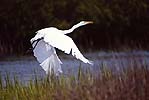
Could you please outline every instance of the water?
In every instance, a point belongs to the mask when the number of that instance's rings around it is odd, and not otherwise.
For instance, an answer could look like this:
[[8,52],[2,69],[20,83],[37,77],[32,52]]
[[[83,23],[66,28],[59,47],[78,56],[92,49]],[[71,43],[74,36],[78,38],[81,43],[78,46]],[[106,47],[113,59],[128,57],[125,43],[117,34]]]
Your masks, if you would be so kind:
[[[79,66],[81,66],[83,70],[84,69],[90,69],[93,73],[97,74],[100,68],[102,64],[103,65],[104,65],[110,68],[111,68],[111,70],[118,72],[122,70],[124,66],[127,67],[131,66],[131,64],[137,63],[143,65],[149,65],[149,52],[145,51],[133,51],[129,52],[99,52],[89,53],[85,54],[86,57],[91,60],[94,61],[94,65],[92,66],[85,64],[78,60],[74,59],[75,58],[69,55],[64,56],[60,56],[60,58],[62,61],[63,62],[62,67],[64,75],[76,75],[78,72]],[[2,77],[3,81],[7,75],[8,74],[11,80],[12,79],[16,76],[19,81],[20,79],[20,82],[25,83],[35,79],[35,75],[38,79],[41,79],[45,77],[46,75],[44,71],[39,65],[39,64],[36,59],[32,56],[28,56],[24,57],[13,57],[6,60],[0,61],[0,73]]]

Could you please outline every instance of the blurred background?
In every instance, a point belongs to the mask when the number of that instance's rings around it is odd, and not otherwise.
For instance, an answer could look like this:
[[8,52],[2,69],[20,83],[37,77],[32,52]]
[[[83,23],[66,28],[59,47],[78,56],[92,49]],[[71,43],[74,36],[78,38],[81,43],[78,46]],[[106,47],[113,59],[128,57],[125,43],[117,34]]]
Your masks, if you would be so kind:
[[61,29],[69,29],[75,24],[83,20],[91,20],[95,23],[92,25],[88,25],[80,28],[76,30],[68,36],[71,36],[77,45],[81,50],[85,52],[89,51],[108,50],[115,49],[122,50],[127,48],[132,49],[149,49],[149,44],[148,46],[149,41],[148,37],[149,37],[149,0],[1,0],[0,3],[0,56],[7,55],[23,55],[31,47],[30,40],[34,36],[36,31],[43,28],[52,26]]

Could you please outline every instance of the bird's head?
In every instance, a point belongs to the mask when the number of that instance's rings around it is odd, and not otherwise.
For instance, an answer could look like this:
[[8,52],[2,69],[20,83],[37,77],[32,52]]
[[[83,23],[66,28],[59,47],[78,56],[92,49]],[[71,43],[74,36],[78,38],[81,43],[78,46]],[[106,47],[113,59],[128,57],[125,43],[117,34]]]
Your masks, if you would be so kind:
[[93,24],[93,21],[82,21],[79,23],[80,25],[81,26],[88,24]]

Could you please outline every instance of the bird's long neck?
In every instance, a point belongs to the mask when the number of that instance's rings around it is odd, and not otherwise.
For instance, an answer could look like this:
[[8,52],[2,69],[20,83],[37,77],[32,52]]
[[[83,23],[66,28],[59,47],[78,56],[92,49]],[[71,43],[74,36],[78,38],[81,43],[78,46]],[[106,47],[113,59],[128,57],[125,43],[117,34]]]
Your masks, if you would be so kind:
[[75,29],[81,26],[83,26],[83,25],[79,23],[73,26],[73,27],[68,30],[63,30],[63,33],[66,34],[73,32]]

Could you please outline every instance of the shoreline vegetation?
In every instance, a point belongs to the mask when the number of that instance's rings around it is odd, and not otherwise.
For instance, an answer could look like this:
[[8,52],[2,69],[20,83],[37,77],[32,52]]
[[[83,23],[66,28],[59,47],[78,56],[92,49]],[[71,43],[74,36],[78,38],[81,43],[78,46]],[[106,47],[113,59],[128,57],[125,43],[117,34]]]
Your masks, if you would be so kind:
[[145,64],[142,64],[134,63],[131,65],[126,67],[123,64],[124,68],[120,73],[115,73],[107,66],[103,64],[100,68],[100,72],[95,75],[88,70],[84,71],[80,67],[78,71],[78,75],[76,77],[74,76],[63,76],[57,77],[53,75],[42,80],[38,80],[38,78],[35,78],[35,80],[31,80],[28,84],[29,85],[25,86],[19,82],[15,76],[13,82],[9,79],[9,75],[6,76],[5,81],[5,85],[3,82],[1,77],[0,82],[0,99],[3,100],[148,100],[149,86],[149,66]]

